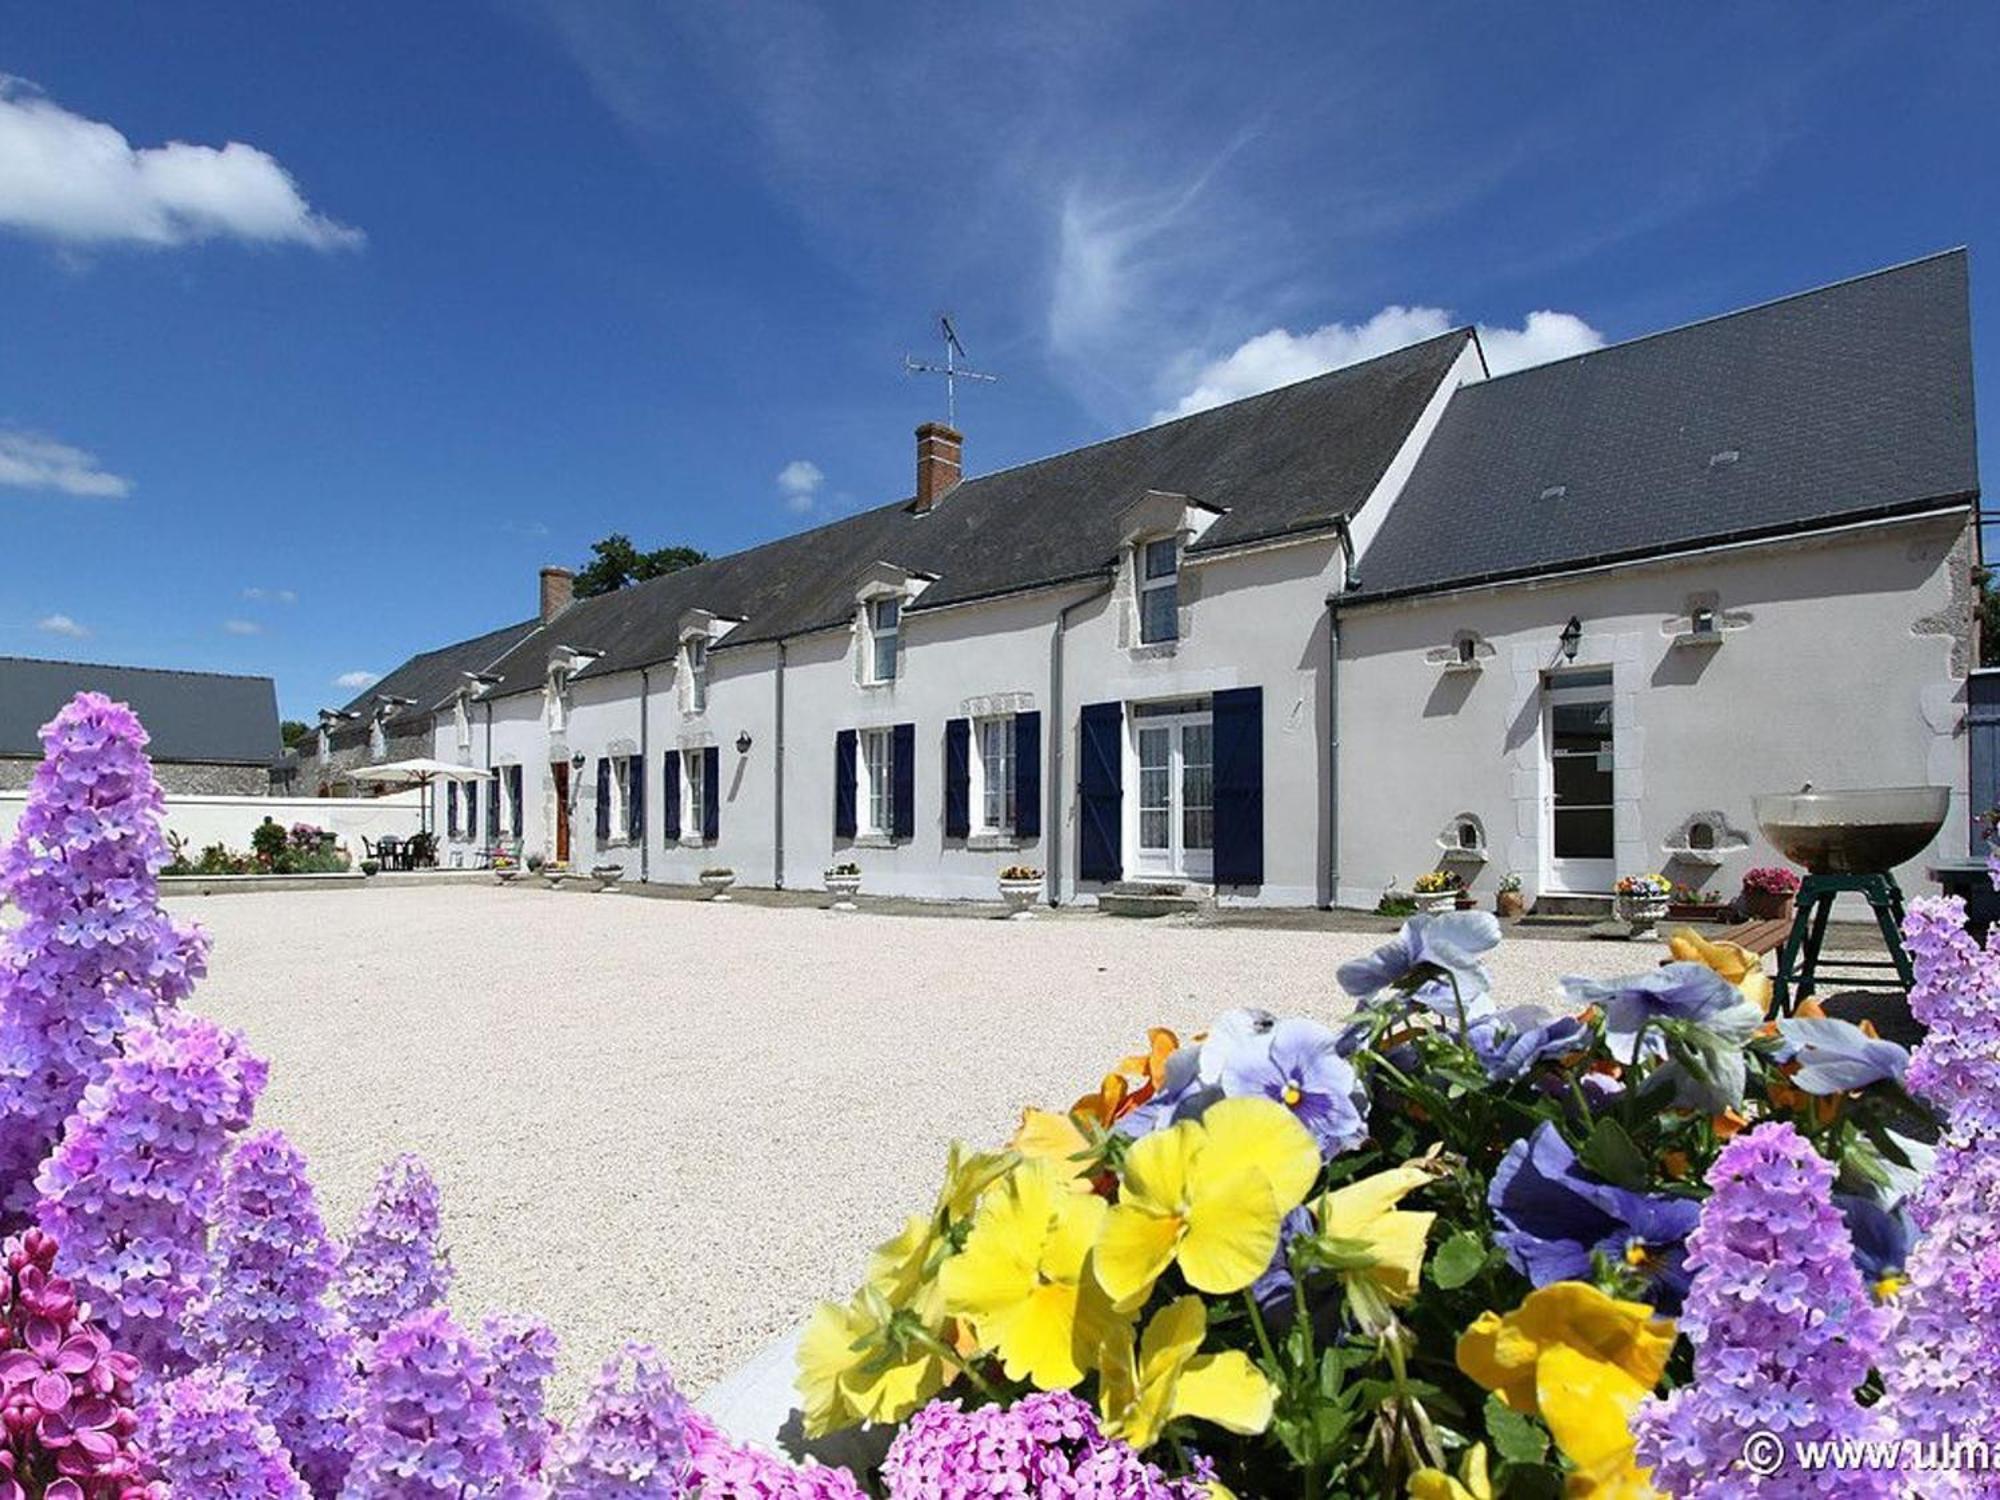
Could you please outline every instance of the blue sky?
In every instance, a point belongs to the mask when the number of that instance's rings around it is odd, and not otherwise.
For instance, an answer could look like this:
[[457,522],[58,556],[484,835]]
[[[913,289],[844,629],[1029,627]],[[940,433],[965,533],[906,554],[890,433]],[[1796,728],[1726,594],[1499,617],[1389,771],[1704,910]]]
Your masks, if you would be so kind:
[[122,5],[0,5],[0,652],[274,674],[285,713],[305,718],[413,652],[531,614],[539,564],[578,561],[604,532],[727,551],[910,492],[915,422],[942,415],[942,390],[901,370],[950,308],[976,364],[1005,378],[961,393],[969,470],[984,472],[1473,321],[1511,364],[1666,327],[1951,246],[1972,246],[1979,384],[1996,389],[2000,149],[1982,69],[2000,50],[2000,8],[1952,4],[1689,7],[1362,5],[815,6],[802,4]]

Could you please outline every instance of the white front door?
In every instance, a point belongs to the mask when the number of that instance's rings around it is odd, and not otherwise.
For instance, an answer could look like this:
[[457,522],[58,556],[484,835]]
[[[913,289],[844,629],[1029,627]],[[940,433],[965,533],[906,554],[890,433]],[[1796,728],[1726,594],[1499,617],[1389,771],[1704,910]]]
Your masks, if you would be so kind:
[[1545,690],[1549,788],[1546,846],[1549,851],[1547,887],[1555,891],[1580,894],[1609,894],[1615,883],[1614,741],[1611,672],[1607,667],[1550,673]]
[[1213,732],[1210,714],[1198,713],[1134,717],[1139,772],[1137,873],[1145,877],[1209,880],[1213,872]]

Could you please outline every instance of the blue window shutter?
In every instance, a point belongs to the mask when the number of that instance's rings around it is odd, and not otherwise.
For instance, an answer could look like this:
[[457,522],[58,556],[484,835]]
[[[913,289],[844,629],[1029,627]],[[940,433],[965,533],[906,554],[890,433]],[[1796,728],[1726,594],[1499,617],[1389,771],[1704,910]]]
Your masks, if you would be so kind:
[[944,833],[947,838],[965,838],[970,832],[969,800],[970,720],[965,718],[951,718],[945,723],[945,778]]
[[610,798],[611,771],[608,757],[599,757],[597,764],[595,827],[596,837],[601,841],[608,840],[611,835],[610,815],[611,811]]
[[1041,775],[1041,713],[1032,711],[1015,714],[1014,730],[1015,831],[1018,837],[1025,839],[1039,838],[1041,831],[1042,780]]
[[664,756],[663,769],[663,823],[665,840],[670,843],[677,842],[682,836],[682,759],[680,751],[667,751]]
[[854,730],[843,730],[836,733],[835,765],[834,833],[837,838],[852,839],[856,833],[856,776],[857,736]]
[[458,837],[460,823],[458,785],[455,781],[447,783],[448,837]]
[[496,774],[493,779],[486,783],[487,791],[486,833],[489,840],[497,841],[500,836],[500,803],[498,778]]
[[703,821],[702,838],[713,841],[719,838],[719,748],[712,746],[704,747],[702,760],[703,794]]
[[628,759],[628,794],[627,803],[628,825],[628,837],[636,843],[644,837],[646,769],[642,758],[635,756]]
[[892,836],[898,839],[913,838],[915,825],[914,789],[915,769],[915,723],[894,725],[892,756]]
[[1213,874],[1216,885],[1260,885],[1264,879],[1263,727],[1261,687],[1217,691],[1213,696],[1214,816]]
[[1112,702],[1085,706],[1081,709],[1079,743],[1079,875],[1081,879],[1108,882],[1122,878],[1122,704]]
[[524,769],[517,764],[507,768],[510,786],[511,805],[511,834],[517,839],[523,836],[524,828]]
[[477,783],[467,782],[463,788],[464,833],[468,839],[476,839],[478,835],[478,814]]

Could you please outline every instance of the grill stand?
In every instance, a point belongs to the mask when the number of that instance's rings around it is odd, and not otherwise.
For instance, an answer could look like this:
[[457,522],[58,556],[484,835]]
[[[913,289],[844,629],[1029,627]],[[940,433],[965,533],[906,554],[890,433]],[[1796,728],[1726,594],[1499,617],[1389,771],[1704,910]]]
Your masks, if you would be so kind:
[[[1780,950],[1774,989],[1774,1004],[1777,1015],[1792,1015],[1796,1001],[1812,996],[1819,978],[1828,977],[1855,988],[1897,990],[1907,995],[1913,983],[1913,969],[1901,935],[1905,904],[1899,886],[1891,874],[1807,874],[1796,897],[1796,912],[1790,933]],[[1840,970],[1894,970],[1895,979],[1840,973],[1821,975],[1820,956],[1825,933],[1837,895],[1856,892],[1865,898],[1875,915],[1890,956],[1884,960],[1849,959],[1837,961]]]

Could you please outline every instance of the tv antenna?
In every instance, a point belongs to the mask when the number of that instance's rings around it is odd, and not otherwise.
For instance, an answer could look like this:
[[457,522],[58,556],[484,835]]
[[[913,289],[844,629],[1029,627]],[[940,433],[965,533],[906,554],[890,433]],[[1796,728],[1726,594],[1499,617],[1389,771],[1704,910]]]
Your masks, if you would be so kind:
[[941,314],[938,319],[945,355],[943,365],[917,360],[906,354],[904,362],[906,373],[929,373],[943,375],[946,384],[948,424],[956,429],[955,402],[956,382],[962,379],[989,382],[997,382],[998,376],[963,367],[957,362],[968,357],[956,333],[949,314]]

